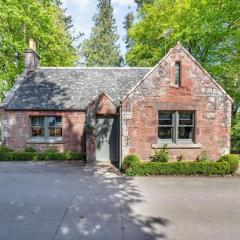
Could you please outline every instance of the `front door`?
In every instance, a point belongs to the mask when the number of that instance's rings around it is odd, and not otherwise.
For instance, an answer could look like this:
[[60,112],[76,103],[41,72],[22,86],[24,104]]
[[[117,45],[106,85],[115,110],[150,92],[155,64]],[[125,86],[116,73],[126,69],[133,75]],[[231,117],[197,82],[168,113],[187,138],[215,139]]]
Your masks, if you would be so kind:
[[97,117],[96,132],[96,160],[103,160],[101,161],[109,160],[113,162],[117,162],[118,160],[118,118],[108,117]]

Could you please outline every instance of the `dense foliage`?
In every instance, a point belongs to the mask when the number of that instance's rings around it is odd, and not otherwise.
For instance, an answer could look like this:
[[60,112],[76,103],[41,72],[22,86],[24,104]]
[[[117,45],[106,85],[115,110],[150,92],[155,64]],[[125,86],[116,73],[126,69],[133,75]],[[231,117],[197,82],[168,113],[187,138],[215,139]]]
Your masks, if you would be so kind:
[[[129,12],[125,17],[124,19],[123,26],[126,31],[127,33],[128,31],[133,25],[134,23],[134,14],[133,12]],[[126,34],[126,36],[124,37],[126,49],[128,50],[132,48],[133,47],[133,43],[128,34]]]
[[152,2],[155,0],[134,0],[134,1],[137,5],[138,8],[142,8],[144,4],[154,3]]
[[125,171],[129,168],[136,165],[140,164],[140,160],[138,156],[134,155],[128,155],[124,158],[123,165],[123,171]]
[[29,150],[31,149],[29,148],[24,151],[14,151],[5,147],[0,147],[0,161],[39,161],[58,160],[64,160],[62,161],[71,160],[84,160],[84,158],[83,154],[76,152],[69,152],[71,151],[65,152],[58,152],[55,150],[50,149],[43,152],[38,152],[33,149]]
[[238,156],[233,154],[229,154],[222,156],[219,160],[219,162],[228,162],[230,166],[229,174],[234,174],[238,169],[239,164],[239,160],[240,160]]
[[120,55],[120,47],[117,42],[119,38],[118,33],[117,35],[116,21],[113,15],[113,8],[110,0],[98,0],[98,13],[93,17],[94,22],[94,26],[92,27],[92,31],[90,37],[82,42],[81,50],[81,54],[83,61],[86,66],[120,66],[122,61]]
[[131,154],[131,158],[126,157],[127,162],[124,169],[125,174],[129,176],[138,176],[161,175],[203,175],[207,176],[212,175],[220,175],[235,174],[238,168],[239,162],[239,158],[235,155],[226,155],[221,158],[216,162],[210,161],[206,161],[198,162],[200,161],[190,162],[185,161],[179,162],[164,162],[166,163],[158,162],[142,162],[130,161],[134,158]]
[[168,49],[176,44],[179,40],[188,50],[225,88],[228,92],[236,101],[234,112],[239,108],[240,100],[240,63],[240,1],[236,0],[215,0],[209,1],[201,0],[197,1],[193,0],[178,0],[174,1],[170,0],[156,0],[142,5],[140,2],[139,16],[135,24],[128,31],[130,40],[133,42],[132,47],[128,52],[126,56],[127,63],[132,66],[153,66],[163,57]]
[[208,156],[206,152],[207,151],[204,151],[200,153],[197,158],[197,161],[200,162],[210,161],[211,160]]
[[62,8],[61,1],[57,0],[46,0],[42,1],[36,0],[0,0],[0,94],[3,99],[3,93],[11,88],[14,82],[16,75],[22,72],[23,68],[23,55],[24,51],[28,46],[29,39],[32,38],[37,42],[37,50],[41,58],[41,65],[46,66],[71,66],[75,64],[77,59],[77,52],[73,44],[73,38],[70,34],[71,24],[71,17],[67,16]]
[[237,113],[233,119],[232,126],[232,142],[231,140],[232,146],[232,151],[233,153],[237,153],[240,154],[240,113]]
[[168,162],[170,158],[170,154],[167,148],[167,147],[166,145],[163,149],[159,150],[155,150],[155,152],[153,156],[151,158],[152,161],[155,162]]

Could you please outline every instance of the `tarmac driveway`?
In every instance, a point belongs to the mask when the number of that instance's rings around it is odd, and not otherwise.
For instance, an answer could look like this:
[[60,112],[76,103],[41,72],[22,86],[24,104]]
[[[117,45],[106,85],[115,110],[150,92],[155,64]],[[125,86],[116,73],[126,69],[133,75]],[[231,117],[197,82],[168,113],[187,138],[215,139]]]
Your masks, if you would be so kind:
[[130,240],[166,239],[193,240],[203,239],[234,240],[240,240],[240,178],[236,177],[217,178],[181,177],[150,177],[128,178],[114,172],[106,172],[107,168],[103,166],[97,168],[85,167],[78,163],[60,163],[2,162],[0,166],[0,240],[63,240],[67,239]]

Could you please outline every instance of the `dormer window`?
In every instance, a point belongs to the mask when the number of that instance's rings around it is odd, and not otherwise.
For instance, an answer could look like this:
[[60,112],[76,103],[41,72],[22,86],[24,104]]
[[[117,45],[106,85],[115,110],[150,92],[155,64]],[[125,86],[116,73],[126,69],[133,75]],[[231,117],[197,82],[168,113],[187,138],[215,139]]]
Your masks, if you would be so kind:
[[180,86],[181,82],[181,66],[180,62],[175,62],[175,85]]

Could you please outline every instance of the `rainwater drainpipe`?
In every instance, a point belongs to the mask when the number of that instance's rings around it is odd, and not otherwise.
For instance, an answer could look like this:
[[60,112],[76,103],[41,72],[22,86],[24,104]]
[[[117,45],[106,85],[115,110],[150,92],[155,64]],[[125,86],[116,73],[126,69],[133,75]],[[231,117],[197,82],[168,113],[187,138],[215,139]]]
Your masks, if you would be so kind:
[[122,103],[120,103],[119,112],[119,168],[121,171],[122,165]]

